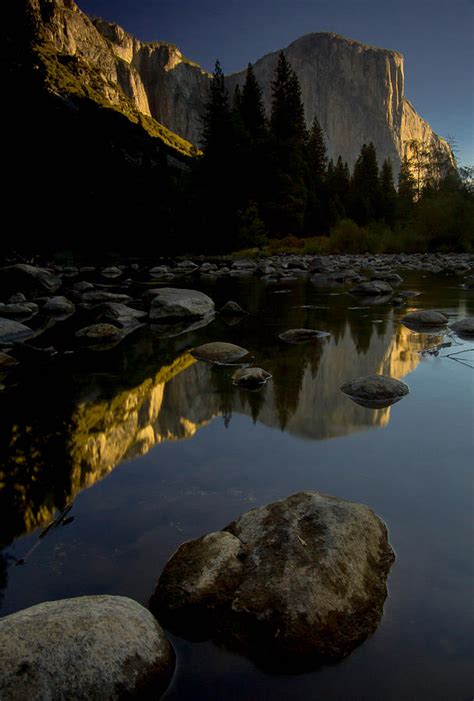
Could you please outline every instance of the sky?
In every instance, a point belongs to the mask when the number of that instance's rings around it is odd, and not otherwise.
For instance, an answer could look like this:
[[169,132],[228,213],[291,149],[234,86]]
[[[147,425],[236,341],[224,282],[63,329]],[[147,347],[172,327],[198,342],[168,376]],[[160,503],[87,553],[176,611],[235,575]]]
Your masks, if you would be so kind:
[[239,70],[265,54],[286,46],[299,37],[312,32],[330,31],[370,44],[399,51],[405,56],[405,94],[417,111],[440,136],[454,138],[458,149],[457,157],[461,165],[474,165],[474,0],[175,0],[76,0],[85,12],[120,24],[126,31],[145,41],[166,41],[176,44],[186,56],[211,71],[218,57],[226,74]]

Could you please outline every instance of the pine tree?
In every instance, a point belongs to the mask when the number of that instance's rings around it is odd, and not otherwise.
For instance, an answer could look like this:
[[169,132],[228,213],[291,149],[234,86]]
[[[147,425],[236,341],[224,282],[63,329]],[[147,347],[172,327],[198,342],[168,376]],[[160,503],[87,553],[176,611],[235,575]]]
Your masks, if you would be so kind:
[[397,194],[394,183],[392,165],[390,159],[384,159],[380,173],[380,207],[379,212],[380,216],[388,226],[392,227],[394,223]]
[[204,114],[202,119],[203,127],[202,139],[205,156],[211,158],[220,154],[230,142],[232,133],[232,123],[228,92],[225,86],[224,75],[219,60],[217,60],[215,66],[213,77],[210,85],[209,98],[206,104]]
[[266,124],[266,120],[261,88],[255,77],[252,66],[249,62],[247,70],[246,77],[241,96],[240,108],[243,124],[251,139],[256,139],[260,138],[264,135]]
[[284,53],[280,52],[272,86],[272,107],[270,123],[270,156],[268,164],[268,195],[265,218],[272,234],[300,234],[303,230],[307,199],[307,176],[306,153],[307,135],[300,87],[298,79],[285,57]]
[[307,161],[307,187],[308,191],[305,221],[305,231],[311,235],[320,234],[328,229],[327,185],[326,181],[327,159],[326,145],[323,133],[316,115],[315,116],[308,137],[306,153]]
[[309,169],[312,176],[317,183],[321,183],[324,181],[328,160],[325,140],[323,132],[316,115],[315,116],[309,134],[307,152]]
[[327,191],[329,214],[329,223],[332,227],[337,221],[346,217],[348,213],[351,181],[350,174],[347,162],[343,162],[342,157],[339,156],[335,167],[332,160],[331,160],[328,166],[327,173]]
[[362,145],[361,151],[354,168],[354,172],[351,185],[351,197],[350,214],[352,219],[359,225],[364,226],[370,222],[378,218],[380,206],[380,192],[379,173],[376,152],[374,144],[372,143]]
[[412,172],[410,164],[406,156],[405,156],[401,164],[398,180],[397,211],[397,218],[403,221],[409,220],[413,214],[414,210],[414,205],[417,194],[417,182]]

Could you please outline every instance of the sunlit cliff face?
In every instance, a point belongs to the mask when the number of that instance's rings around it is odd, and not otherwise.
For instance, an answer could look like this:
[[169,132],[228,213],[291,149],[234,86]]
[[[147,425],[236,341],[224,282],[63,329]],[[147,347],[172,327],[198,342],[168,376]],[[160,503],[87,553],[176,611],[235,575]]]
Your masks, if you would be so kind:
[[194,360],[189,353],[181,354],[133,389],[118,391],[112,398],[83,400],[77,403],[60,428],[53,426],[50,435],[44,435],[31,425],[13,425],[4,471],[0,473],[0,485],[9,509],[14,502],[16,523],[14,532],[29,532],[48,523],[57,509],[72,501],[79,492],[103,478],[121,462],[144,454],[163,441],[188,439],[217,416],[235,413],[246,414],[268,426],[283,429],[310,440],[328,439],[375,427],[385,427],[390,419],[390,408],[371,410],[360,407],[338,390],[345,381],[364,374],[385,374],[400,379],[412,372],[420,361],[419,350],[433,343],[399,325],[394,329],[390,320],[385,327],[373,325],[368,336],[360,338],[347,323],[340,335],[322,343],[289,348],[269,360],[267,368],[274,378],[260,394],[250,394],[234,388],[231,381],[232,368],[215,368]]

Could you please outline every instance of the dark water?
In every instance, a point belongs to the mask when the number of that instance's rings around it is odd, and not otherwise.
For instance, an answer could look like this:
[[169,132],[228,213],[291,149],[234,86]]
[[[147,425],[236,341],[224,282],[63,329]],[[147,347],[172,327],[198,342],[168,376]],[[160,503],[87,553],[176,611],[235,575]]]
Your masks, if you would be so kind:
[[[18,380],[18,386],[0,399],[0,546],[0,610],[3,615],[46,600],[100,593],[127,595],[146,605],[165,562],[182,542],[221,528],[246,510],[302,490],[315,490],[367,504],[386,521],[396,560],[389,577],[389,593],[379,630],[342,662],[302,675],[269,675],[247,660],[209,642],[194,644],[172,637],[179,662],[167,699],[382,699],[465,700],[472,698],[472,551],[474,371],[474,352],[443,357],[474,346],[453,336],[416,334],[397,321],[405,312],[383,304],[360,309],[360,303],[344,293],[319,293],[304,280],[271,286],[246,278],[220,280],[204,288],[219,304],[233,298],[252,313],[233,327],[218,319],[203,328],[166,340],[150,329],[138,330],[113,351],[65,354],[51,366],[38,366]],[[192,361],[186,350],[209,340],[227,340],[252,350],[256,364],[270,371],[274,378],[261,393],[246,393],[232,386],[232,369]],[[439,308],[453,320],[474,313],[474,293],[462,289],[458,278],[402,272],[405,288],[424,292],[407,308]],[[411,394],[389,409],[373,410],[359,407],[338,390],[342,382],[377,371],[407,381]],[[332,332],[330,339],[291,347],[276,339],[281,331],[303,325]],[[71,500],[73,520],[39,539],[40,530]],[[65,350],[68,345],[67,321],[51,330]],[[445,340],[454,344],[433,357],[419,352]]]

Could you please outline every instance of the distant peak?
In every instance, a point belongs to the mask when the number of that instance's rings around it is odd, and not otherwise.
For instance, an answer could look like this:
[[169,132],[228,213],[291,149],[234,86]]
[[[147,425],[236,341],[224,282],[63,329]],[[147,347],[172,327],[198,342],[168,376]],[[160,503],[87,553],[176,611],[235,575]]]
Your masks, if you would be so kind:
[[334,32],[312,32],[314,33],[309,33],[298,38],[289,44],[287,48],[289,48],[299,43],[329,39],[346,43],[346,44],[366,50],[393,54],[403,59],[403,55],[399,51],[376,46],[359,41],[339,34]]

